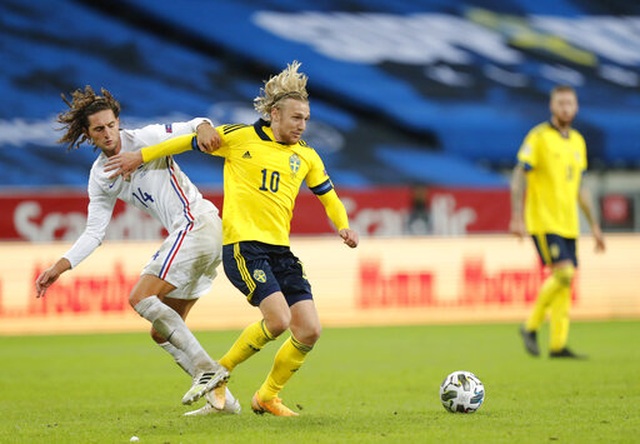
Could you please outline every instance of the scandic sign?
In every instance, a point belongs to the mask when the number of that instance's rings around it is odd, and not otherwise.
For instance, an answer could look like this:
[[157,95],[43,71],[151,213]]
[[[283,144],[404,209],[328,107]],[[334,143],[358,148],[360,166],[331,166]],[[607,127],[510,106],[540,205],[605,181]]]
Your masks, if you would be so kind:
[[[83,232],[87,211],[88,198],[84,192],[61,190],[44,192],[22,192],[11,194],[0,194],[0,240],[18,240],[34,242],[46,242],[58,240],[73,241]],[[431,188],[429,192],[429,208],[433,233],[441,235],[506,232],[509,214],[509,197],[507,189],[474,190]],[[352,226],[364,235],[379,236],[404,235],[407,218],[411,207],[411,189],[407,187],[358,190],[346,189],[338,191],[348,211]],[[118,240],[143,240],[161,238],[166,234],[160,224],[149,216],[118,201],[107,231],[107,239]],[[292,234],[314,235],[334,232],[322,206],[315,196],[306,190],[298,196],[292,222]],[[222,192],[212,191],[202,193],[221,209],[223,200]]]

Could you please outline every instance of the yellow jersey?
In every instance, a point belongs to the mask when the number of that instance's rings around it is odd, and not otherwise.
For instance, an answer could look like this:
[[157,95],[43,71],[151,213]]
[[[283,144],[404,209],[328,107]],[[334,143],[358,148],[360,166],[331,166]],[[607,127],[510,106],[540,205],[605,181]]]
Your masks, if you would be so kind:
[[258,241],[273,245],[289,246],[290,225],[297,195],[303,181],[318,196],[334,189],[320,156],[302,140],[293,145],[286,145],[275,141],[273,133],[268,123],[259,119],[254,125],[238,124],[223,125],[216,128],[221,136],[222,142],[219,148],[210,154],[224,158],[223,244],[230,244],[242,241]]
[[525,220],[528,231],[533,235],[547,233],[555,234],[568,238],[578,238],[579,231],[578,195],[582,176],[587,167],[586,146],[584,139],[578,131],[570,129],[566,137],[548,121],[535,126],[525,138],[517,156],[518,160],[525,167],[527,186],[525,201]]

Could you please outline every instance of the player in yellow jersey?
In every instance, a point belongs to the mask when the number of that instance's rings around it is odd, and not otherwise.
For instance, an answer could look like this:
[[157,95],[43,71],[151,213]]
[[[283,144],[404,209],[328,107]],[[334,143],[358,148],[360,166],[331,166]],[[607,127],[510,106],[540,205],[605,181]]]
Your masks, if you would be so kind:
[[[238,124],[217,127],[221,143],[210,153],[224,158],[223,259],[225,273],[232,283],[244,294],[251,305],[259,307],[263,318],[248,326],[219,362],[230,371],[289,329],[291,334],[276,353],[271,371],[250,402],[255,413],[268,413],[278,416],[298,416],[282,403],[279,394],[285,384],[300,367],[320,336],[321,327],[309,284],[302,263],[289,249],[290,224],[296,197],[303,182],[316,194],[345,244],[354,249],[359,243],[358,233],[350,228],[346,210],[337,195],[318,154],[301,139],[311,114],[306,88],[307,76],[298,72],[299,62],[293,62],[283,71],[266,82],[254,105],[263,118],[252,125]],[[136,155],[114,157],[106,168],[110,171],[125,175],[135,170],[139,164],[163,156],[198,148],[192,136],[179,136],[171,142],[144,148]],[[214,392],[224,398],[225,388],[221,387]]]
[[527,352],[536,357],[540,354],[537,341],[537,332],[544,320],[547,310],[550,309],[550,334],[549,357],[577,358],[584,357],[573,352],[567,347],[569,327],[569,313],[571,302],[571,288],[574,274],[577,266],[576,241],[579,235],[579,221],[578,206],[583,211],[596,242],[596,252],[604,251],[605,245],[602,232],[593,209],[591,194],[583,184],[582,177],[587,167],[586,145],[582,135],[571,126],[579,107],[575,90],[568,86],[557,86],[552,91],[550,97],[551,120],[534,127],[526,136],[517,156],[519,162],[514,169],[511,184],[511,211],[510,231],[521,239],[528,232],[532,236],[539,255],[543,263],[550,268],[551,274],[543,283],[529,318],[520,330]]

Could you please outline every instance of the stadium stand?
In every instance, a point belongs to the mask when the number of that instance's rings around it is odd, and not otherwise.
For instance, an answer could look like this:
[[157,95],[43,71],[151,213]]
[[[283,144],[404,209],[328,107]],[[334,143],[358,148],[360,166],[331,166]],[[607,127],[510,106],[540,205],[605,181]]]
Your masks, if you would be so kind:
[[[0,179],[1,187],[85,186],[88,167],[96,156],[88,147],[70,154],[56,144],[55,115],[63,107],[58,95],[88,84],[109,88],[123,103],[123,127],[176,120],[206,114],[219,123],[255,120],[250,104],[264,78],[297,58],[311,78],[312,120],[306,139],[322,153],[334,181],[348,187],[416,183],[466,187],[503,186],[507,183],[501,171],[512,166],[521,138],[532,125],[547,118],[547,93],[555,83],[570,83],[578,89],[582,108],[576,126],[587,136],[593,168],[634,168],[640,165],[640,4],[618,0],[507,0],[323,1],[190,0],[177,4],[169,0],[125,0],[106,2],[59,0],[54,8],[44,2],[0,1],[3,70],[0,74],[0,164],[6,173]],[[220,187],[221,173],[192,152],[180,161],[196,183]]]

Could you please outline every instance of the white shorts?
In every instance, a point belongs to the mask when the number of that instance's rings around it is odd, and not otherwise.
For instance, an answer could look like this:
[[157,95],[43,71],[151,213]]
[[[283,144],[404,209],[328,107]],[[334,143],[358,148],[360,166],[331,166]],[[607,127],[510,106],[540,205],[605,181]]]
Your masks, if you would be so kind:
[[192,226],[186,225],[183,229],[172,232],[164,241],[160,248],[152,257],[141,273],[156,276],[176,287],[167,297],[186,300],[196,299],[207,293],[211,287],[213,279],[217,276],[216,268],[220,265],[222,258],[222,223],[220,218],[214,211],[197,216]]

